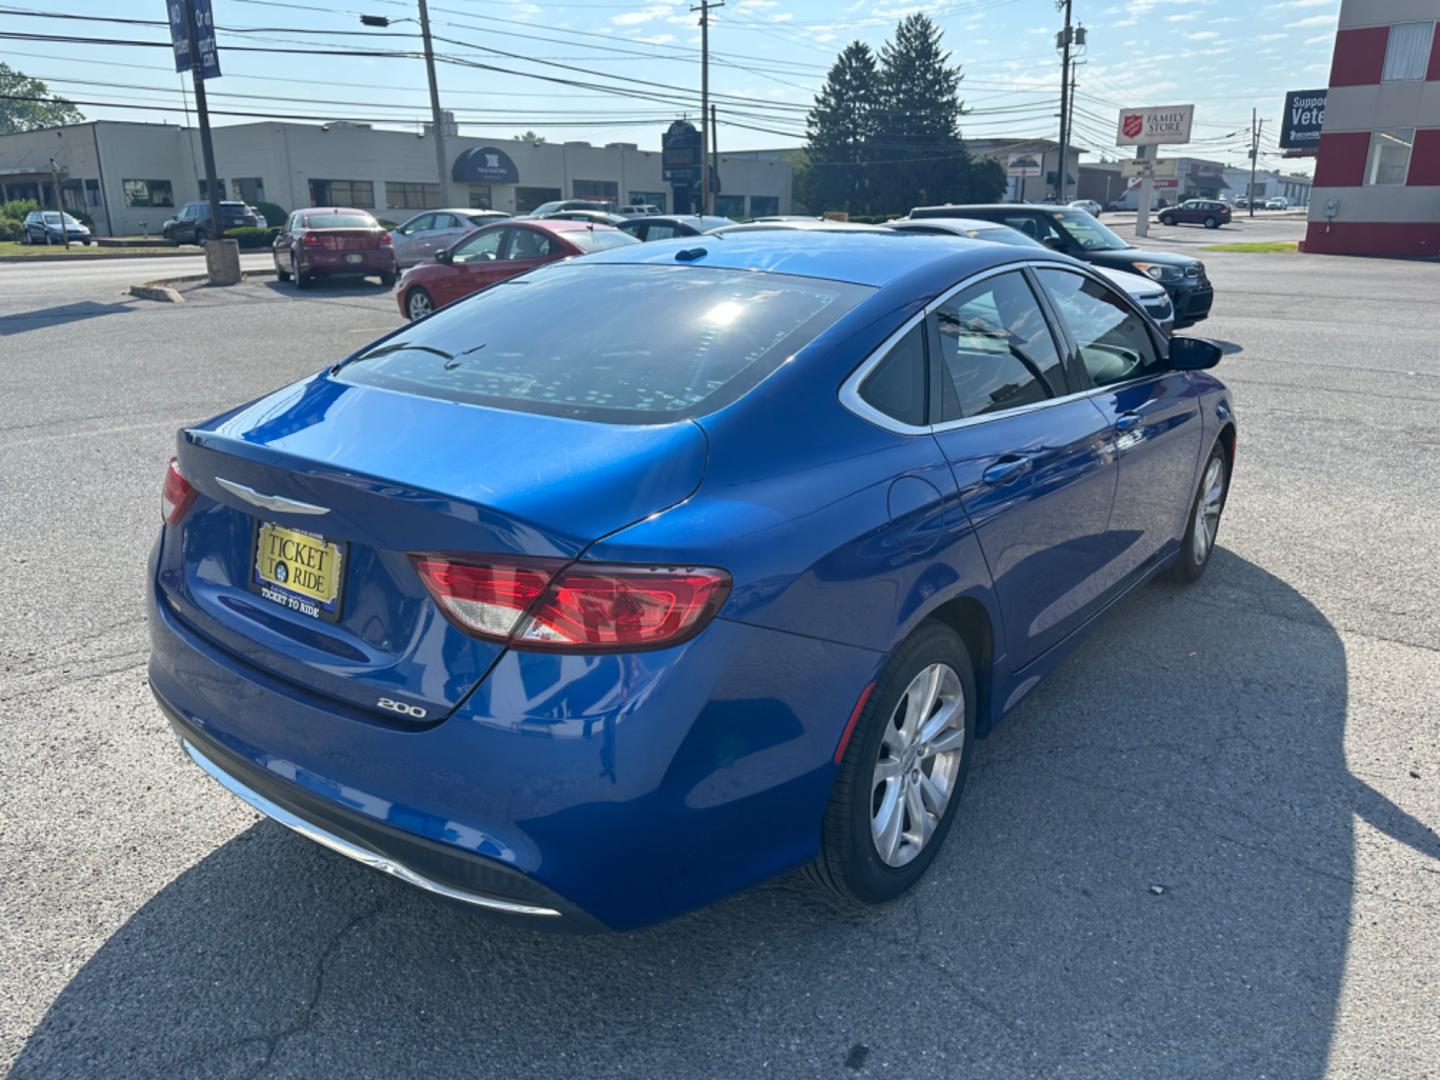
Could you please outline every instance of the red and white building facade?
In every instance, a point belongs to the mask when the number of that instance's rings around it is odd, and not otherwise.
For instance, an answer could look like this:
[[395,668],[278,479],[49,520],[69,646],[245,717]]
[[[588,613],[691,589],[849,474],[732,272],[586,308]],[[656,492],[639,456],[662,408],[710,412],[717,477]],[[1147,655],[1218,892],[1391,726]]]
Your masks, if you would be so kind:
[[1440,0],[1342,0],[1304,245],[1306,252],[1367,255],[1440,256],[1440,28]]

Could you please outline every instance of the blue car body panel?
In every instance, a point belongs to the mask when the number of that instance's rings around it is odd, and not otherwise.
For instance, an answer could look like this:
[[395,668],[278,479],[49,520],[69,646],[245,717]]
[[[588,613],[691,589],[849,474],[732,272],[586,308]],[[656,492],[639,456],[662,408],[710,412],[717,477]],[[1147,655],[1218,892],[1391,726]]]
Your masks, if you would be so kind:
[[[697,261],[747,272],[780,271],[870,284],[875,291],[737,401],[691,419],[659,424],[598,423],[440,400],[355,384],[327,371],[180,434],[178,462],[199,493],[184,522],[164,530],[151,564],[151,684],[178,729],[341,809],[523,874],[607,926],[621,930],[674,915],[814,858],[846,721],[897,645],[924,619],[960,608],[985,624],[991,645],[979,678],[983,735],[1080,641],[1080,631],[1175,555],[1203,458],[1232,417],[1228,390],[1207,372],[1170,373],[976,423],[901,433],[870,422],[839,404],[839,388],[859,364],[938,295],[975,272],[1036,256],[1024,249],[883,234],[824,234],[790,246],[781,233],[638,244],[585,257],[589,263]],[[577,655],[519,651],[460,633],[431,600],[406,555],[423,551],[504,553],[589,561],[725,567],[735,583],[718,617],[690,642],[649,652]],[[346,545],[348,565],[341,617],[330,625],[261,601],[249,586],[249,536],[259,520],[318,533]],[[325,510],[319,518],[256,507],[220,479]],[[375,709],[377,696],[393,694],[428,710],[419,723]],[[1002,454],[1023,454],[1028,466],[1003,484],[985,476]]]

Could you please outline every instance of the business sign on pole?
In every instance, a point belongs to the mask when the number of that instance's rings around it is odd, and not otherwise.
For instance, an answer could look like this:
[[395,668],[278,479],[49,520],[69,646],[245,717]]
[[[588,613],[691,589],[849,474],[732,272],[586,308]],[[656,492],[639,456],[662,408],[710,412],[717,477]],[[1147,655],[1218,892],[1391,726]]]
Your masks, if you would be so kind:
[[673,185],[699,185],[701,178],[701,137],[699,131],[687,121],[674,121],[662,135],[662,174],[665,181]]
[[1010,155],[1007,162],[1007,176],[1014,178],[1036,177],[1042,175],[1042,165],[1038,156],[1030,153],[1016,153]]
[[1170,158],[1168,159],[1143,159],[1127,160],[1122,163],[1122,176],[1129,178],[1142,178],[1147,175],[1157,179],[1166,179],[1175,178],[1178,174],[1178,159]]
[[1194,105],[1125,109],[1120,111],[1117,127],[1116,146],[1167,145],[1183,144],[1190,142]]
[[1324,120],[1327,90],[1287,91],[1279,142],[1281,149],[1317,149]]
[[199,57],[199,74],[202,79],[216,78],[221,74],[218,57],[211,0],[169,0],[168,11],[176,71],[182,73],[192,70],[192,63],[187,16],[187,4],[193,9],[196,29],[196,44]]

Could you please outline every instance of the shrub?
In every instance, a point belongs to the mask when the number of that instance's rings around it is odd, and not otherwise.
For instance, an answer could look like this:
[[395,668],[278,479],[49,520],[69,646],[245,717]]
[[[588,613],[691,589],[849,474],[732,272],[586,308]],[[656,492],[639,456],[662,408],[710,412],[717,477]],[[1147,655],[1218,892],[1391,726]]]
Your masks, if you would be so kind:
[[274,227],[283,226],[290,213],[277,204],[263,201],[254,205],[268,225]]
[[225,234],[226,238],[235,239],[241,249],[256,249],[269,247],[279,232],[278,228],[241,227],[227,230]]
[[0,204],[0,218],[22,221],[30,212],[41,209],[36,201],[25,199],[13,199]]
[[93,217],[84,211],[75,210],[77,211],[67,211],[75,219],[88,228],[94,229]]
[[22,239],[24,231],[22,219],[0,216],[0,241],[12,241],[17,242]]

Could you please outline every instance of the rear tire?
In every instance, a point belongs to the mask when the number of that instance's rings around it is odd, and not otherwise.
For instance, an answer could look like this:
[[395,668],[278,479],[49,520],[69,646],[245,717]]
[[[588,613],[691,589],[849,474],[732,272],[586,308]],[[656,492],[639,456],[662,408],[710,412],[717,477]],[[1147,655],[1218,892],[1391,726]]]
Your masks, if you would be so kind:
[[1204,221],[1205,228],[1210,229],[1218,228],[1219,223],[1218,220],[1213,217],[1207,217]]
[[1172,226],[1175,224],[1175,220],[1173,216],[1165,214],[1162,214],[1159,219],[1161,224],[1168,226]]
[[390,288],[396,284],[397,278],[397,274],[393,272],[386,272],[379,275],[380,281],[383,287]]
[[202,246],[203,247],[206,241],[206,234],[204,228],[197,228],[194,235],[194,243],[198,246]]
[[1188,584],[1198,579],[1204,572],[1213,554],[1221,517],[1228,497],[1230,470],[1228,455],[1223,443],[1217,441],[1201,472],[1201,477],[1181,541],[1181,550],[1170,572],[1171,579],[1177,583]]
[[895,652],[879,677],[843,755],[823,822],[820,853],[806,871],[816,883],[843,897],[866,904],[884,903],[900,896],[920,880],[941,847],[957,812],[972,754],[977,711],[974,673],[968,650],[954,630],[934,621],[921,625]]

